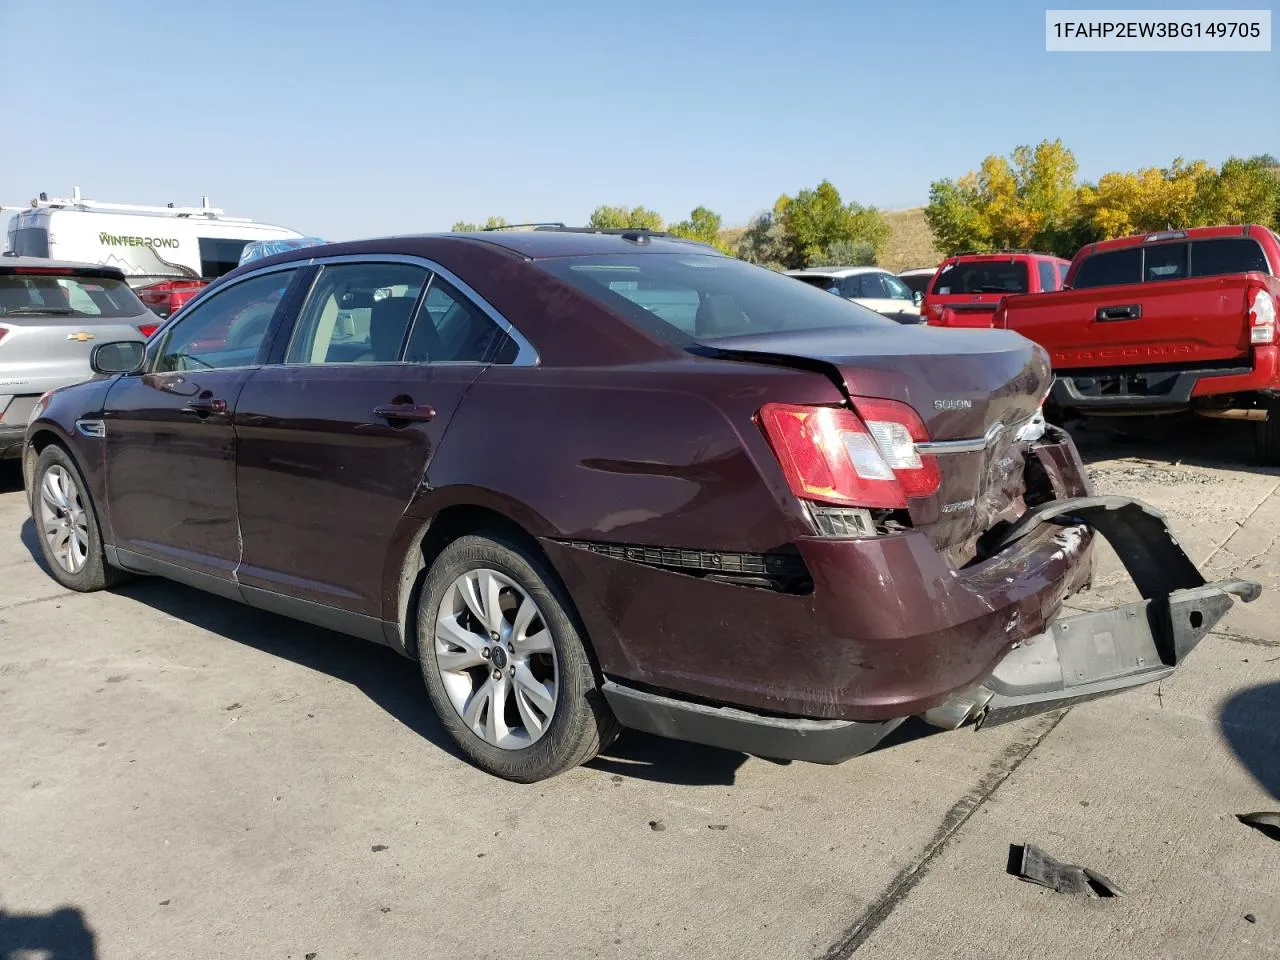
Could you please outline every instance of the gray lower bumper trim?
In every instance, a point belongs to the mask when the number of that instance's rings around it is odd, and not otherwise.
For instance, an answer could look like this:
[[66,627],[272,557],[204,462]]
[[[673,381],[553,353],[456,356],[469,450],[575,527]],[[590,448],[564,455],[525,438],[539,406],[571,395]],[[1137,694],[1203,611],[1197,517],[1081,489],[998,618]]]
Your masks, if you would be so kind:
[[902,718],[879,722],[774,717],[731,707],[720,707],[676,699],[628,686],[606,679],[602,689],[606,700],[622,726],[657,735],[741,752],[760,757],[835,764],[869,751],[902,722]]

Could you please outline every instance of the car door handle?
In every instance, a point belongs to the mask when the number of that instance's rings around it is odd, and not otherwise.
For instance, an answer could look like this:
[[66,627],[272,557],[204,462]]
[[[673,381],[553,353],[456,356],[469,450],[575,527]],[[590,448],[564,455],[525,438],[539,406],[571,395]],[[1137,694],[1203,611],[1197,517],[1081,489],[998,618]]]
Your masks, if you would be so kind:
[[1096,311],[1095,318],[1097,322],[1108,322],[1141,318],[1142,308],[1140,304],[1102,307]]
[[391,403],[375,407],[374,414],[378,417],[391,421],[431,421],[437,413],[432,406],[410,403]]
[[199,415],[222,414],[227,411],[227,404],[225,400],[220,398],[202,398],[190,400],[184,407],[184,411],[195,413]]

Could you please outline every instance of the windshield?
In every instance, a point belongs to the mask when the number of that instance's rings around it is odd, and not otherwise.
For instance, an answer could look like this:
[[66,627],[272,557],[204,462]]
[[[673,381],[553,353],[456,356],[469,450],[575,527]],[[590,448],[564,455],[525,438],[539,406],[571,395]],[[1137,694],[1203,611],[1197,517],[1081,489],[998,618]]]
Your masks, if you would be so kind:
[[678,334],[701,341],[748,335],[832,328],[865,329],[896,325],[892,320],[788,276],[727,257],[691,254],[626,254],[541,260],[538,266],[651,333],[678,342]]
[[1029,291],[1027,265],[1021,261],[997,260],[981,261],[963,261],[943,266],[938,272],[933,288],[934,295],[978,294],[983,293],[1021,294]]
[[126,283],[116,278],[97,276],[56,275],[45,273],[0,273],[0,315],[43,314],[113,318],[136,317],[148,311]]

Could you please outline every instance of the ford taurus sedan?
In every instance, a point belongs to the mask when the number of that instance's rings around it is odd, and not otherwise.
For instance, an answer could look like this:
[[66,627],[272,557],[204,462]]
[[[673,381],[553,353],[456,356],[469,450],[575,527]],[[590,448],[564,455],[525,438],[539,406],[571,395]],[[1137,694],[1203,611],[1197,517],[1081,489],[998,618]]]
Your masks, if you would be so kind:
[[[1044,350],[1011,331],[907,329],[850,302],[700,245],[643,232],[551,229],[393,238],[309,247],[246,264],[212,284],[147,341],[95,345],[94,379],[43,395],[26,430],[23,468],[34,521],[50,574],[69,589],[93,592],[131,575],[160,575],[249,605],[391,646],[418,662],[438,718],[477,766],[510,780],[539,781],[588,760],[628,727],[773,758],[837,762],[869,750],[907,716],[943,727],[994,724],[1167,677],[1234,602],[1256,597],[1258,585],[1236,579],[1206,583],[1154,510],[1132,500],[1094,496],[1070,437],[1039,416],[1052,377]],[[1117,609],[1059,618],[1063,598],[1088,585],[1095,533],[1114,543],[1144,599]]]

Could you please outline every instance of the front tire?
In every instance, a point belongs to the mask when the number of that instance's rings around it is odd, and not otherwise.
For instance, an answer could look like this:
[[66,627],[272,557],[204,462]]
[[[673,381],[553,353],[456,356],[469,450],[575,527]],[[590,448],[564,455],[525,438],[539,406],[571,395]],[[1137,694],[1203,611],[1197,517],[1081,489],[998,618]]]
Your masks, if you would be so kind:
[[515,782],[530,783],[550,778],[590,760],[618,734],[619,726],[602,697],[586,646],[557,581],[543,560],[514,539],[499,533],[465,535],[449,544],[432,564],[422,590],[417,619],[418,658],[427,690],[440,721],[469,759],[486,772]]
[[43,450],[36,461],[30,494],[31,512],[41,550],[51,575],[63,586],[76,592],[92,592],[116,585],[126,577],[123,573],[107,564],[96,510],[83,477],[69,454],[58,445],[52,444]]

